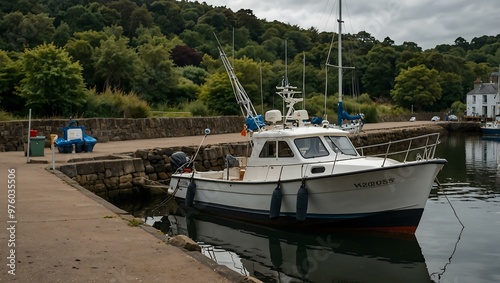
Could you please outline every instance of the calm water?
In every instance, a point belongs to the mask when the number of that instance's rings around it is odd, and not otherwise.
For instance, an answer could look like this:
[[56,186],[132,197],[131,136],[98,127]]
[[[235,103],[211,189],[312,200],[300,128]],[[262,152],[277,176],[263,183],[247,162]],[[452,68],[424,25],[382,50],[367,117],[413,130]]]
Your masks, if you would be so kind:
[[265,282],[473,282],[500,282],[500,140],[491,140],[469,135],[455,135],[442,138],[437,156],[446,158],[449,162],[438,176],[443,189],[433,191],[427,203],[421,223],[415,235],[398,238],[391,234],[377,235],[362,233],[332,233],[328,234],[284,232],[257,226],[192,213],[175,215],[167,213],[168,209],[164,206],[158,207],[159,199],[146,203],[123,206],[138,217],[145,217],[148,223],[171,235],[184,234],[199,242],[206,256],[244,275],[251,275]]

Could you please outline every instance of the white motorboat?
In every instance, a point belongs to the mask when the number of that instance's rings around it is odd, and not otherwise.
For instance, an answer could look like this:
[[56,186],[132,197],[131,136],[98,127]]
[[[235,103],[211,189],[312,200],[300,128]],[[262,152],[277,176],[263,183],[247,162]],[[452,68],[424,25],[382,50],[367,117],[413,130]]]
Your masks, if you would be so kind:
[[[178,199],[184,201],[185,206],[226,217],[283,228],[311,228],[324,230],[340,228],[359,229],[378,229],[411,233],[415,232],[434,181],[438,173],[447,161],[433,157],[439,141],[438,133],[386,144],[356,149],[351,142],[347,131],[325,125],[314,125],[309,122],[307,110],[294,110],[294,103],[302,100],[293,97],[295,91],[287,84],[279,89],[289,111],[283,118],[280,110],[270,110],[265,115],[266,125],[262,116],[258,115],[221,47],[219,47],[220,55],[229,77],[238,103],[245,117],[251,151],[248,157],[239,157],[238,162],[227,162],[228,166],[224,170],[204,172],[186,170],[186,164],[172,164],[177,171],[172,175],[168,191]],[[384,154],[378,156],[366,156],[376,148]],[[187,161],[185,157],[171,159]]]
[[[252,135],[253,149],[249,158],[240,158],[237,166],[218,171],[198,172],[186,172],[180,171],[172,175],[169,190],[187,206],[218,215],[255,223],[286,228],[312,228],[321,230],[338,228],[359,229],[378,229],[401,232],[414,233],[418,225],[433,183],[438,173],[447,161],[433,157],[439,134],[432,134],[404,141],[411,143],[424,139],[424,145],[412,150],[421,152],[416,160],[395,161],[386,154],[377,157],[363,156],[354,148],[345,131],[329,128],[309,126],[295,127],[274,127],[268,130],[257,131]],[[411,156],[410,150],[404,150],[403,155]]]
[[[378,229],[414,233],[419,222],[433,183],[438,173],[447,161],[433,157],[439,141],[439,133],[431,134],[377,146],[355,149],[346,131],[310,125],[302,121],[308,116],[302,109],[295,112],[296,122],[278,125],[282,118],[279,110],[266,112],[266,120],[272,122],[272,126],[255,130],[251,136],[252,153],[247,157],[239,157],[237,163],[220,171],[203,172],[183,170],[182,166],[172,175],[169,190],[178,199],[184,200],[186,206],[211,213],[246,221],[281,227],[291,227],[325,229],[344,228]],[[361,155],[375,148],[384,147],[382,156],[369,156]],[[391,154],[397,154],[402,160],[391,158]]]

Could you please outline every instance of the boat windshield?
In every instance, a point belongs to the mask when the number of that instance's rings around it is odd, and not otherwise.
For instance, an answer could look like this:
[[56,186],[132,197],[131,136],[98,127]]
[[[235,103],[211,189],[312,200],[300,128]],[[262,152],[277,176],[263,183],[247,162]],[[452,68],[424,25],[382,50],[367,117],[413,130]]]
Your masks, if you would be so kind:
[[299,151],[304,158],[312,158],[326,156],[330,154],[319,137],[309,137],[307,138],[299,138],[294,140],[294,142]]
[[331,149],[336,152],[341,152],[342,154],[349,155],[357,156],[358,154],[356,150],[353,146],[352,144],[347,137],[343,136],[329,136],[327,137],[326,138],[327,142]]

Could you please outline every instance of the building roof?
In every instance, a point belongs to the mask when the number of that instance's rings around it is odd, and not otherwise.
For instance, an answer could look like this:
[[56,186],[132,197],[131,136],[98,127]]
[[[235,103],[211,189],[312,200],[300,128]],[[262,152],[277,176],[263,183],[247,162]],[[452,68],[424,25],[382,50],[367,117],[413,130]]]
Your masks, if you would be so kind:
[[491,83],[483,83],[475,85],[474,89],[467,93],[467,95],[477,95],[494,94],[498,93],[497,87],[498,88],[497,84]]

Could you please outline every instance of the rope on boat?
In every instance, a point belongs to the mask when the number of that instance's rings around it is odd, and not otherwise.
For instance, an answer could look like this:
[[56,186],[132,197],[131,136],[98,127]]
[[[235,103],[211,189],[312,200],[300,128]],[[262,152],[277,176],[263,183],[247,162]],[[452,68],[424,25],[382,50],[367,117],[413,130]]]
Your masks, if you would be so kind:
[[[430,278],[437,275],[438,277],[438,282],[439,282],[446,271],[447,268],[449,264],[451,264],[452,259],[457,249],[459,241],[461,240],[461,236],[465,227],[464,225],[458,216],[453,206],[445,193],[443,191],[443,194],[447,200],[455,215],[462,227],[459,234],[456,242],[455,243],[454,248],[449,258],[448,257],[448,262],[442,267],[440,272],[434,272],[430,274]],[[438,189],[442,189],[442,186],[436,176],[435,180],[438,188]]]
[[435,183],[436,183],[439,190],[442,190],[443,192],[443,194],[450,206],[456,218],[461,225],[463,229],[465,226],[459,217],[456,211],[451,202],[444,191],[443,190],[443,188],[437,177],[435,179]]

